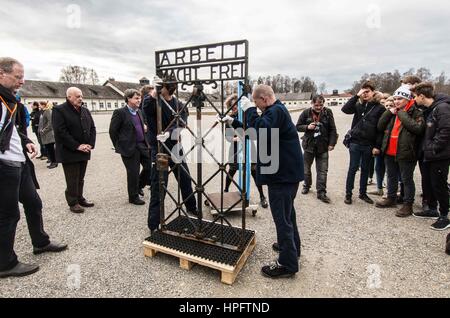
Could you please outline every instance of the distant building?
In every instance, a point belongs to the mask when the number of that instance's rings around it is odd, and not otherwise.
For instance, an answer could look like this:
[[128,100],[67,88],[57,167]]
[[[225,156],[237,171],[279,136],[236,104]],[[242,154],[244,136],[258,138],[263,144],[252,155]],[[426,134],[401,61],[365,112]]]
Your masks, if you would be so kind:
[[333,93],[330,95],[323,95],[325,99],[325,106],[330,107],[339,106],[337,107],[342,107],[352,96],[351,94],[347,93],[339,93],[338,90],[333,90]]
[[287,106],[294,107],[309,106],[311,102],[312,97],[312,93],[310,92],[305,92],[301,93],[292,93],[276,94],[276,97],[281,101]]

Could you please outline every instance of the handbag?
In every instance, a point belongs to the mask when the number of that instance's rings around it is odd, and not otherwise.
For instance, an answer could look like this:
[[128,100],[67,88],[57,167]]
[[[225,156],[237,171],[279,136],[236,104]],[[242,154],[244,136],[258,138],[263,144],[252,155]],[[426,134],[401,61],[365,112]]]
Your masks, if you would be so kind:
[[364,114],[363,112],[363,115],[360,121],[351,129],[345,134],[343,141],[344,146],[347,148],[351,147],[350,146],[352,135],[352,131],[360,125],[361,123],[365,121],[365,119],[370,112],[375,108],[375,106],[371,106],[373,107],[366,113]]

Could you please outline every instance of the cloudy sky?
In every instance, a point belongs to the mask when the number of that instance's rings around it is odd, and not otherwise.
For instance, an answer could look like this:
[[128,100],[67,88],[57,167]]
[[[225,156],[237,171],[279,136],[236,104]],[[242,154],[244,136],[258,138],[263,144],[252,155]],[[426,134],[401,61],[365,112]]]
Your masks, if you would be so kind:
[[410,68],[428,67],[436,76],[443,70],[450,76],[450,43],[447,36],[450,29],[449,5],[446,1],[428,0],[391,1],[371,0],[367,1],[331,0],[302,1],[296,0],[149,0],[145,1],[123,0],[100,1],[26,0],[0,0],[0,56],[14,56],[25,64],[27,79],[58,80],[61,68],[68,65],[78,65],[95,68],[102,81],[111,76],[119,80],[136,82],[142,76],[153,77],[155,66],[154,51],[203,44],[245,39],[250,42],[250,76],[282,74],[293,77],[310,76],[318,83],[326,82],[328,89],[346,89],[365,72],[406,71]]

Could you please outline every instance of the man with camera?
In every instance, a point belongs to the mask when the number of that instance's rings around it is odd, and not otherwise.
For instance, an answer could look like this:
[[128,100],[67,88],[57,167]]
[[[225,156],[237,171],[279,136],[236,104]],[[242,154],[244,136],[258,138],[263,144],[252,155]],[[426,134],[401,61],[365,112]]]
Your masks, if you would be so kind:
[[303,111],[299,118],[296,126],[297,131],[305,133],[302,139],[302,145],[304,152],[304,163],[305,179],[302,194],[308,194],[312,183],[312,178],[311,167],[314,160],[316,160],[317,182],[316,180],[317,198],[326,204],[332,202],[326,194],[327,177],[329,158],[329,151],[332,151],[336,145],[338,136],[332,110],[323,106],[325,101],[323,96],[319,95],[312,98],[312,107]]
[[385,109],[381,104],[374,99],[376,93],[374,84],[367,80],[362,86],[357,95],[353,97],[342,107],[342,111],[346,114],[354,114],[351,129],[347,134],[344,140],[344,144],[349,148],[350,160],[346,183],[346,189],[345,204],[352,204],[352,193],[354,186],[355,176],[357,171],[361,167],[359,198],[364,201],[370,204],[374,203],[372,199],[367,195],[367,185],[372,155],[380,155],[380,150],[382,137],[382,133],[378,132],[377,127],[378,122]]

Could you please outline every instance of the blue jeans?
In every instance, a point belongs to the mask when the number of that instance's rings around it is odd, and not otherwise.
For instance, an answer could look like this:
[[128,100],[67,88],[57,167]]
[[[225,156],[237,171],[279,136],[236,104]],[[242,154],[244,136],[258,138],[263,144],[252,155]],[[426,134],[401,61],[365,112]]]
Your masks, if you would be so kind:
[[350,158],[349,168],[347,176],[346,185],[346,194],[351,196],[354,186],[355,177],[357,170],[361,167],[360,183],[360,187],[359,191],[360,195],[366,194],[367,190],[367,183],[369,174],[371,158],[372,158],[372,146],[365,146],[351,143],[349,148]]
[[298,258],[301,254],[300,237],[296,221],[296,212],[294,206],[294,200],[296,196],[299,185],[299,183],[295,183],[293,184],[272,184],[268,185],[268,192],[271,211],[276,228],[277,236],[277,240],[280,250],[278,262],[282,265],[286,267],[289,272],[298,272],[299,268],[298,263]]
[[385,168],[384,155],[381,155],[381,154],[375,157],[375,170],[377,181],[377,189],[382,189],[383,187],[383,182],[385,174]]

